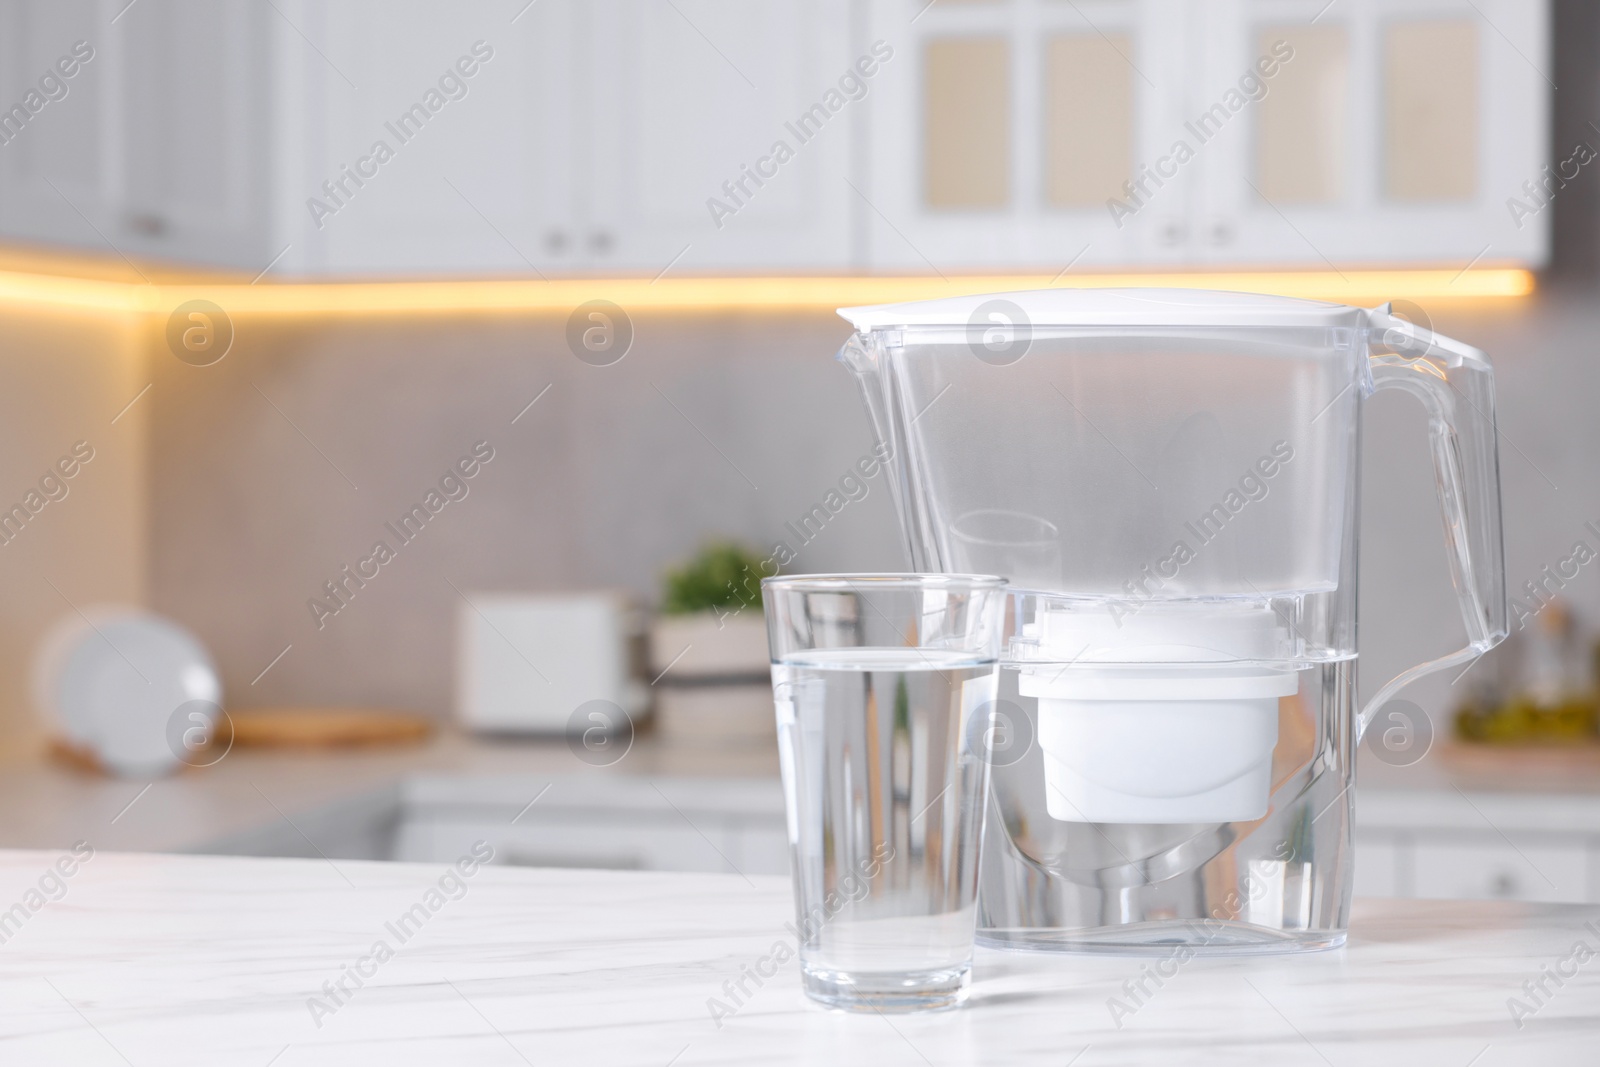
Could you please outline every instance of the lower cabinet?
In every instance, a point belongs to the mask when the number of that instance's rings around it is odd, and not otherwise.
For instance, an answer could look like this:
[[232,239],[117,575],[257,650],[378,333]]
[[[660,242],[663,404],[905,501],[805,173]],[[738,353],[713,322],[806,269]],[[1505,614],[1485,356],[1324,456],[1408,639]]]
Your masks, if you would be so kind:
[[655,778],[601,774],[537,780],[517,776],[471,780],[445,776],[419,776],[402,786],[390,858],[408,862],[449,863],[470,852],[482,840],[494,848],[494,862],[517,866],[778,875],[788,873],[788,843],[781,785],[775,779]]
[[[619,775],[476,778],[447,775],[424,775],[308,812],[192,849],[214,854],[382,859],[435,864],[454,863],[482,840],[494,848],[494,862],[518,866],[779,875],[788,873],[788,838],[781,786],[775,779],[647,778]],[[1354,889],[1357,897],[1600,903],[1600,794],[1475,794],[1472,800],[1455,790],[1369,790],[1361,795],[1355,841]]]
[[1585,841],[1504,842],[1497,840],[1420,840],[1414,846],[1415,896],[1444,899],[1499,899],[1558,902],[1591,902],[1597,899],[1588,871],[1589,847]]
[[1505,900],[1584,903],[1600,902],[1600,793],[1472,789],[1465,791],[1446,780],[1437,785],[1407,789],[1377,787],[1358,791],[1355,884],[1356,895],[1469,900]]
[[1584,903],[1600,901],[1600,836],[1590,838],[1579,834],[1475,833],[1446,829],[1422,828],[1411,831],[1357,831],[1355,887],[1356,895],[1468,900],[1505,900]]
[[[544,820],[490,821],[414,814],[401,820],[395,834],[392,860],[448,863],[468,852],[475,841],[486,840],[495,848],[496,862],[519,866],[785,875],[788,871],[788,847],[783,819],[697,814],[691,824],[675,812],[590,816],[561,811]],[[1573,835],[1501,836],[1426,829],[1356,833],[1354,880],[1356,896],[1472,900],[1509,900],[1549,902],[1600,902],[1600,839]]]
[[421,816],[402,820],[396,836],[393,860],[411,862],[448,863],[469,852],[476,841],[486,841],[495,849],[495,862],[516,866],[779,875],[788,873],[787,841],[783,821],[707,817],[693,818],[693,824],[669,811],[670,819],[649,814],[594,817],[562,815],[526,825],[507,826],[503,820],[494,822]]

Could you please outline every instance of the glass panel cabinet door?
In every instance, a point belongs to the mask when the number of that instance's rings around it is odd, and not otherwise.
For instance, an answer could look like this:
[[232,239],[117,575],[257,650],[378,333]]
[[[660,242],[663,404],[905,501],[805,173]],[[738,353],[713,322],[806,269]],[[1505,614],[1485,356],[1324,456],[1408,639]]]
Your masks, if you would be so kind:
[[[1331,22],[1323,25],[1281,25],[1260,27],[1255,38],[1255,52],[1270,58],[1265,69],[1279,68],[1273,79],[1263,79],[1263,96],[1256,103],[1256,131],[1253,145],[1256,195],[1275,204],[1340,204],[1348,190],[1347,172],[1350,147],[1350,36],[1347,27]],[[1276,62],[1273,47],[1293,57],[1288,63]]]
[[1006,36],[973,36],[932,39],[923,46],[921,200],[929,210],[998,209],[1008,206],[1011,195],[1011,43]]
[[1134,71],[1124,57],[1133,53],[1133,36],[1123,31],[1107,35],[1075,32],[1053,34],[1044,39],[1043,110],[1041,129],[1044,172],[1044,202],[1049,208],[1094,209],[1126,194],[1122,185],[1131,178],[1135,148]]
[[1382,64],[1383,192],[1390,201],[1423,203],[1472,202],[1479,189],[1479,148],[1483,138],[1479,57],[1482,46],[1479,24],[1470,18],[1432,18],[1394,19],[1381,29]]
[[[1208,60],[1190,109],[1198,114],[1239,88],[1246,102],[1204,151],[1205,188],[1200,222],[1206,262],[1217,264],[1283,263],[1323,269],[1378,263],[1437,264],[1541,264],[1546,256],[1549,217],[1543,211],[1549,97],[1547,4],[1540,0],[1229,0],[1215,0],[1200,37]],[[1262,58],[1277,56],[1273,75],[1245,82]]]
[[870,265],[883,269],[948,272],[986,267],[1060,270],[1183,258],[1196,177],[1170,152],[1193,63],[1182,36],[1184,0],[911,0],[869,0],[868,37],[894,49],[875,87],[856,203]]

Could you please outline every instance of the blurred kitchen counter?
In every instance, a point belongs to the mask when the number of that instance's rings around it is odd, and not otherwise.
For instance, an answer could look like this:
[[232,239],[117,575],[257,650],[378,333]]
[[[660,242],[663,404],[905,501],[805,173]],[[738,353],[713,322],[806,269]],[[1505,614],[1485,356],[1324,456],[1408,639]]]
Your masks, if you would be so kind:
[[[780,874],[787,869],[787,843],[776,744],[694,748],[641,732],[625,755],[609,766],[591,766],[596,756],[558,740],[487,739],[446,731],[422,745],[332,749],[237,749],[215,764],[151,782],[100,777],[41,757],[0,762],[0,847],[63,849],[81,840],[105,850],[443,862],[480,839],[492,843],[501,861],[515,865]],[[1363,749],[1357,780],[1356,887],[1357,895],[1600,903],[1600,773],[1529,752],[1464,756],[1443,746],[1420,763],[1405,768],[1382,764]]]
[[[485,785],[513,781],[593,781],[592,797],[614,792],[604,783],[620,779],[637,787],[657,779],[719,781],[764,780],[774,795],[779,771],[776,744],[725,748],[673,745],[642,732],[624,756],[608,767],[585,764],[564,739],[483,739],[445,730],[427,742],[410,746],[309,749],[234,749],[212,767],[186,769],[156,781],[110,778],[74,768],[42,755],[13,755],[0,763],[0,848],[66,848],[80,839],[107,850],[192,852],[269,827],[292,829],[300,814],[368,797],[381,805],[385,791],[419,779],[432,783],[428,793],[437,795],[449,780]],[[312,831],[318,842],[307,847],[329,847]]]
[[1446,742],[1413,766],[1386,765],[1363,746],[1357,775],[1355,890],[1358,896],[1378,896],[1600,903],[1600,768],[1588,751],[1459,746]]

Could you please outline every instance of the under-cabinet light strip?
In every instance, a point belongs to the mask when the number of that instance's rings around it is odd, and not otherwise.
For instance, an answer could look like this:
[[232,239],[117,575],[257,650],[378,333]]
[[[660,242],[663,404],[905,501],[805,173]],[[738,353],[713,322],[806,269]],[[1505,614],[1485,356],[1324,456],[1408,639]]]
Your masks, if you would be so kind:
[[723,310],[804,311],[935,298],[941,296],[1061,287],[1171,287],[1243,291],[1357,304],[1403,299],[1411,301],[1519,297],[1534,292],[1533,273],[1516,267],[1468,270],[1378,270],[1335,272],[1138,273],[1074,275],[1060,279],[1042,275],[717,277],[641,278],[567,278],[551,280],[439,280],[433,281],[145,284],[0,270],[0,303],[112,313],[165,315],[186,301],[204,298],[230,313],[279,315],[515,313],[568,312],[589,300],[608,300],[628,310],[719,311]]

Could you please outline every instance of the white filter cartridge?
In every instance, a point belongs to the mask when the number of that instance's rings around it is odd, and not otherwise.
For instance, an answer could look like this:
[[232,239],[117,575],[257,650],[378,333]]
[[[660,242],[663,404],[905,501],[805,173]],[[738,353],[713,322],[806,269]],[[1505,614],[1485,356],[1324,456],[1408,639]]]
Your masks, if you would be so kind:
[[1063,611],[1046,613],[1039,622],[1039,646],[1060,656],[1059,663],[1022,667],[1018,690],[1038,700],[1038,741],[1044,760],[1047,811],[1059,821],[1139,824],[1250,821],[1266,815],[1270,799],[1272,754],[1277,741],[1279,699],[1298,692],[1298,674],[1284,654],[1287,640],[1274,613],[1266,607],[1165,609],[1147,605],[1135,616],[1118,618],[1107,612]]

